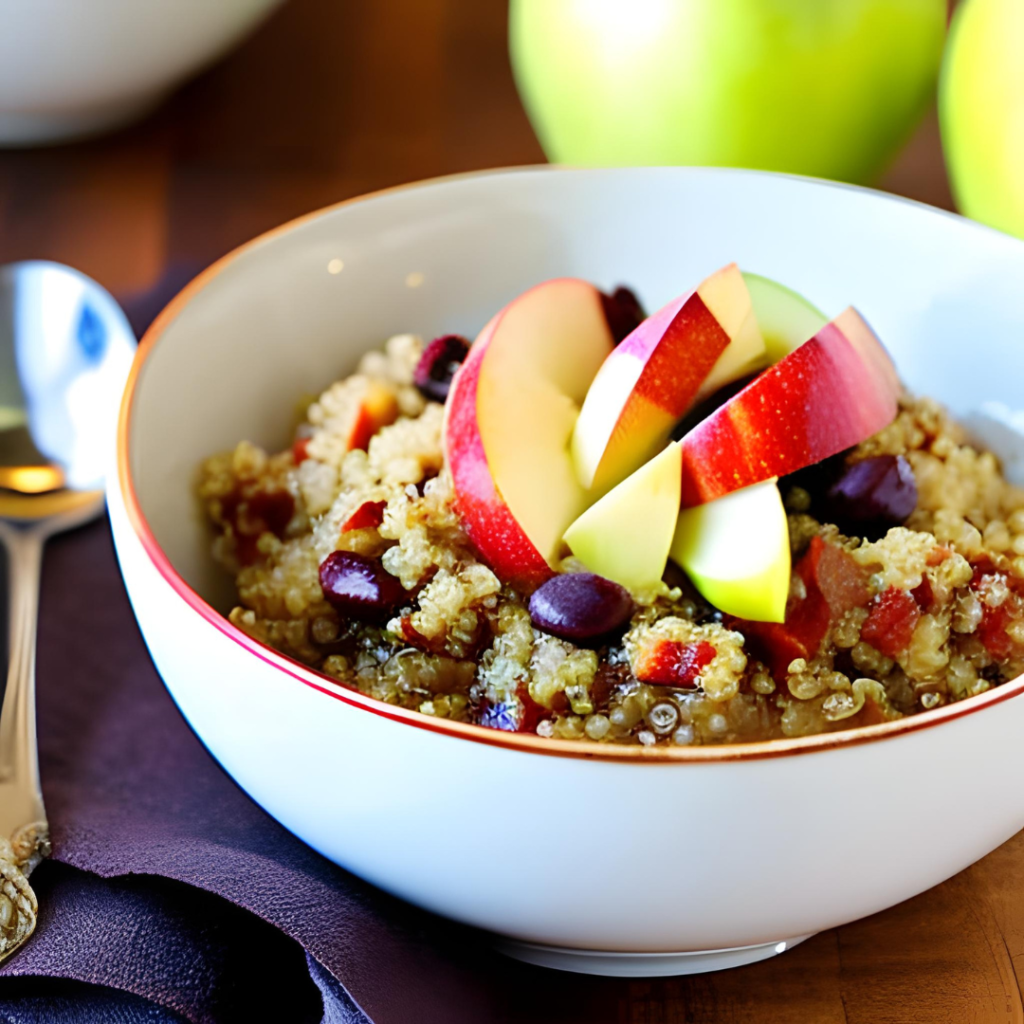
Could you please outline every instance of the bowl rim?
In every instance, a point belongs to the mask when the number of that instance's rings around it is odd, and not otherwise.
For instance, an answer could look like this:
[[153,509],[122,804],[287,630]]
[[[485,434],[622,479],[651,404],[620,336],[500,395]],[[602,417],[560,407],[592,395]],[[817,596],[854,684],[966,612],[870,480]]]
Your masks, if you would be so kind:
[[[117,428],[117,483],[131,528],[154,568],[191,611],[249,653],[308,687],[353,707],[386,719],[450,737],[530,754],[640,764],[673,764],[748,761],[812,753],[857,746],[918,732],[983,710],[1024,693],[1024,675],[985,692],[945,706],[888,722],[808,736],[696,747],[601,744],[542,737],[532,733],[516,733],[436,717],[391,704],[349,688],[244,633],[208,603],[180,575],[156,539],[143,512],[132,478],[129,454],[132,415],[137,387],[147,360],[163,335],[190,301],[240,256],[305,224],[346,207],[403,192],[472,179],[533,174],[622,172],[624,168],[583,168],[529,165],[452,174],[398,185],[346,199],[299,216],[254,237],[216,260],[187,284],[154,319],[139,343],[122,397]],[[908,204],[1003,237],[1002,232],[924,203],[861,186],[798,175],[736,168],[690,167],[669,169],[696,175],[715,174],[793,179],[815,186],[855,191],[885,201]]]

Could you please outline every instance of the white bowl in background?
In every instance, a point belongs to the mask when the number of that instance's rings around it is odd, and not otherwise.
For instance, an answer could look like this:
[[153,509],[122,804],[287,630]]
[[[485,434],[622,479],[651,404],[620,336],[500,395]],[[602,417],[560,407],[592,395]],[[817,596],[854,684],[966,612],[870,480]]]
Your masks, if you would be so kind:
[[514,735],[418,715],[352,692],[244,636],[219,613],[231,606],[231,586],[209,555],[209,537],[192,491],[198,461],[244,437],[272,448],[287,445],[294,401],[351,370],[360,354],[395,332],[472,334],[509,299],[542,279],[563,275],[634,286],[652,309],[730,260],[793,286],[826,311],[857,304],[890,348],[907,382],[963,413],[989,399],[1016,404],[1024,367],[1024,244],[952,215],[869,191],[798,178],[745,171],[658,168],[593,170],[536,169],[465,176],[386,192],[302,218],[251,243],[207,270],[166,309],[143,340],[125,398],[110,511],[124,578],[152,656],[181,711],[223,767],[271,814],[324,855],[388,891],[423,907],[495,933],[519,957],[576,970],[643,975],[707,970],[765,958],[814,933],[891,906],[938,883],[984,855],[1024,826],[1024,678],[928,714],[845,733],[717,748],[626,748]]
[[147,112],[183,80],[231,48],[282,0],[0,0],[0,145],[30,145],[55,142],[96,133],[119,126]]

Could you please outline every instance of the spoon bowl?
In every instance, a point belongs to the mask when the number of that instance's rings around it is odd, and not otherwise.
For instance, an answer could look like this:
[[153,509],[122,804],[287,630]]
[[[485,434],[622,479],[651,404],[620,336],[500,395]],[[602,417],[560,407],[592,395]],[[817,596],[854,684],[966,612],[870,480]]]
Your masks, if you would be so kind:
[[[80,508],[83,494],[102,492],[104,446],[113,432],[119,398],[134,353],[135,339],[121,308],[100,285],[73,269],[48,261],[27,261],[0,267],[0,518],[33,519],[52,515],[66,504]],[[46,495],[48,500],[34,505],[34,499]]]
[[9,666],[0,714],[0,961],[19,947],[34,930],[37,905],[27,877],[49,848],[48,829],[39,781],[35,720],[34,670],[39,571],[45,539],[96,517],[103,510],[104,455],[114,431],[119,398],[133,358],[136,340],[122,310],[104,289],[83,274],[53,262],[31,261],[0,267],[0,543],[7,549],[10,586]]

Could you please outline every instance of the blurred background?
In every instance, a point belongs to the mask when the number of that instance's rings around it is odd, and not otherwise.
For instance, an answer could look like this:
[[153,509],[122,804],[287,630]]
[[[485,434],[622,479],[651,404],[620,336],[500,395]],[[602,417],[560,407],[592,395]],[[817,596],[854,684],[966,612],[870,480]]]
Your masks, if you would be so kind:
[[[138,5],[124,0],[0,0],[0,262],[36,257],[65,261],[93,276],[124,300],[147,293],[169,273],[184,278],[246,239],[300,213],[371,190],[451,172],[559,160],[572,163],[722,163],[775,168],[863,182],[952,209],[947,161],[957,173],[956,194],[969,213],[1013,228],[1013,157],[1002,150],[1024,148],[1020,109],[1024,5],[1018,0],[966,0],[974,24],[958,26],[955,62],[946,41],[947,0],[512,0],[448,0],[217,0],[179,0]],[[134,123],[86,141],[39,145],[48,138],[134,119]],[[946,161],[935,101],[944,46],[947,64],[943,85]],[[198,77],[174,87],[198,65]]]

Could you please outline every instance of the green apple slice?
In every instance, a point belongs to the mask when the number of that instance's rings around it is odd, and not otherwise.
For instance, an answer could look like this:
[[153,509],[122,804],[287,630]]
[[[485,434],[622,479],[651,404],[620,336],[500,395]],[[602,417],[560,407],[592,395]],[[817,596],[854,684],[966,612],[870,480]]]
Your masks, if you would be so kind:
[[680,446],[673,442],[657,456],[638,469],[582,514],[566,531],[564,538],[573,553],[591,571],[614,581],[632,590],[641,590],[657,585],[662,578],[668,558],[679,513],[682,467]]
[[773,365],[818,333],[828,322],[826,317],[807,300],[794,291],[768,278],[744,271],[743,277],[748,289],[756,318],[761,330],[766,350],[766,365]]
[[790,583],[791,557],[787,519],[775,478],[734,492],[716,500],[681,512],[671,547],[671,557],[687,574],[700,593],[719,610],[745,619],[768,622],[783,622]]

